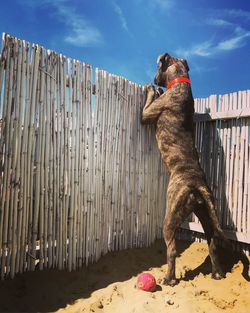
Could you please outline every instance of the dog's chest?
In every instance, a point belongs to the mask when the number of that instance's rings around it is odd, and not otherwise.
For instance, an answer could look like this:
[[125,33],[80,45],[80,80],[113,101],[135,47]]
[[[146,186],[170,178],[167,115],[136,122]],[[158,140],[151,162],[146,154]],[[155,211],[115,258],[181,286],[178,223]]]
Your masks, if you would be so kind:
[[172,108],[168,108],[170,109],[165,109],[160,115],[157,121],[156,127],[156,131],[159,133],[163,132],[163,133],[176,130],[182,131],[180,129],[183,122],[185,118],[184,113],[179,110],[175,110]]
[[185,148],[187,150],[189,149],[189,145],[193,143],[193,128],[192,113],[188,114],[185,111],[176,109],[177,110],[171,109],[167,109],[162,112],[158,119],[156,126],[156,137],[160,150],[164,150],[166,152],[170,150],[173,145],[176,148],[178,146]]

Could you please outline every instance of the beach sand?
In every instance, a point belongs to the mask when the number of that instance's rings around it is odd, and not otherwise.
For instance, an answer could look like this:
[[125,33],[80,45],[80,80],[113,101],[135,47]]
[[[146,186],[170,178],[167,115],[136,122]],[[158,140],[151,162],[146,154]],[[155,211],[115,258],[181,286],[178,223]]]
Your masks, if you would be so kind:
[[[14,279],[8,279],[0,283],[0,312],[57,312],[64,313],[82,312],[89,313],[93,312],[100,313],[143,313],[147,312],[156,313],[162,312],[209,313],[225,312],[250,313],[250,287],[247,264],[249,257],[242,260],[239,255],[234,253],[230,254],[223,252],[223,266],[227,272],[226,278],[219,281],[211,279],[211,266],[206,243],[178,241],[176,272],[180,282],[175,287],[164,286],[161,282],[167,269],[165,262],[165,247],[164,242],[159,240],[151,248],[134,249],[111,253],[101,258],[99,262],[81,270],[72,272],[51,270],[39,271],[16,275]],[[139,290],[135,287],[138,275],[143,272],[149,272],[153,274],[158,282],[157,289],[154,293]]]

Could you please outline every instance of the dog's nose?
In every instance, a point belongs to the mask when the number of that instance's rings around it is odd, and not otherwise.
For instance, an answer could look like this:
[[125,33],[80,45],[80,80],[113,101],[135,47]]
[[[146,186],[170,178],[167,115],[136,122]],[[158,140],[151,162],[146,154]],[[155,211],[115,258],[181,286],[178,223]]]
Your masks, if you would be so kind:
[[158,84],[158,78],[157,74],[154,78],[154,82],[157,86]]

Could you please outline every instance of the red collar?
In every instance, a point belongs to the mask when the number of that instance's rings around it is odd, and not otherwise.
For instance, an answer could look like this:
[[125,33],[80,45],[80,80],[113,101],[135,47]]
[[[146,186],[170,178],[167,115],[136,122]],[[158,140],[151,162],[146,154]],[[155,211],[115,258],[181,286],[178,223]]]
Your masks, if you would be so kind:
[[169,82],[167,86],[167,89],[170,89],[174,84],[178,83],[185,82],[190,84],[191,82],[189,81],[191,80],[185,77],[180,77],[178,78],[177,78]]

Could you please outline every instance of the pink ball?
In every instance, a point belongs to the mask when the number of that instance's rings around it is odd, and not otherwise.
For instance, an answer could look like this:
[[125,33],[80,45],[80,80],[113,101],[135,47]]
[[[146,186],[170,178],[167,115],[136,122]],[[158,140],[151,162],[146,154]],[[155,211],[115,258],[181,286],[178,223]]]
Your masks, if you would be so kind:
[[141,290],[152,292],[154,292],[156,289],[156,282],[155,278],[152,274],[148,273],[143,273],[139,275],[137,281],[137,288]]

